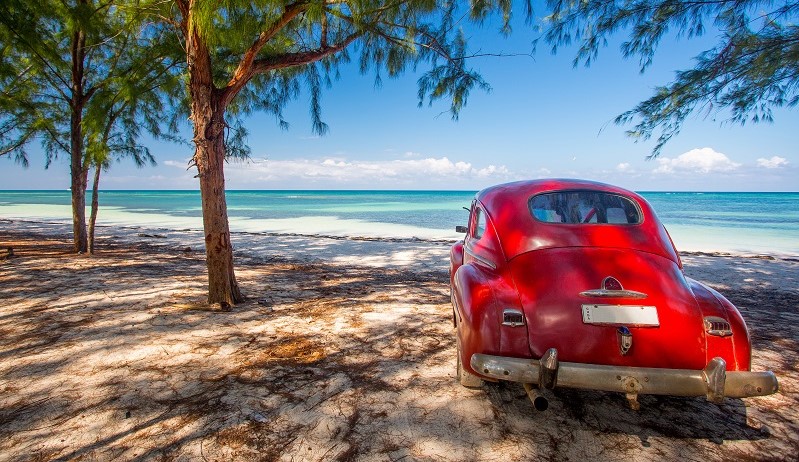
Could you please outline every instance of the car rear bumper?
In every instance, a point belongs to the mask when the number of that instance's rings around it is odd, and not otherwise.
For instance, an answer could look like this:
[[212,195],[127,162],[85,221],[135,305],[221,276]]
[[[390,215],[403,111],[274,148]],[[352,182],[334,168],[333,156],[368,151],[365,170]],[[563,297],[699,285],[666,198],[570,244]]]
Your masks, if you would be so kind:
[[476,354],[471,357],[471,366],[478,373],[488,378],[538,385],[543,388],[565,387],[627,393],[628,395],[649,394],[693,397],[706,396],[709,401],[720,402],[724,397],[739,398],[768,395],[778,392],[778,382],[773,372],[726,371],[726,362],[721,358],[713,358],[704,370],[626,367],[578,363],[558,362],[556,350],[551,349],[540,360]]

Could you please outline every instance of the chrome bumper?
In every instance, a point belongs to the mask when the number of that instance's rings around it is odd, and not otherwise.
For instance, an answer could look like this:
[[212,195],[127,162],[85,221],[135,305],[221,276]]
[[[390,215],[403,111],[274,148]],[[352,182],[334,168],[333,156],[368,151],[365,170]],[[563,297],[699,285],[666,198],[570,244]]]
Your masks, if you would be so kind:
[[474,353],[470,361],[473,369],[481,375],[495,379],[538,385],[543,388],[565,387],[626,393],[627,395],[650,394],[692,397],[706,396],[709,401],[720,402],[724,397],[739,398],[768,395],[778,392],[778,382],[772,371],[761,372],[727,371],[725,361],[718,357],[711,360],[705,369],[699,370],[626,367],[563,362],[558,363],[556,350],[551,349],[539,360],[515,358]]

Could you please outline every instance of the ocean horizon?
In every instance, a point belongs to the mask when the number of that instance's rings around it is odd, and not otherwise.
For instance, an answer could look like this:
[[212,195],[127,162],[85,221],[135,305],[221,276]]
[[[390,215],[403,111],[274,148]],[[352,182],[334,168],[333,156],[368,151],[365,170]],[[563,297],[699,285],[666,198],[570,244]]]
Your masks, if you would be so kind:
[[[227,195],[231,232],[315,235],[358,238],[411,239],[454,241],[462,236],[454,231],[455,226],[465,224],[469,214],[462,207],[468,207],[477,191],[399,190],[228,190]],[[656,192],[638,191],[653,207],[680,251],[799,256],[799,192]],[[114,226],[177,230],[202,228],[200,194],[198,190],[105,190],[100,192],[99,226]],[[0,218],[10,220],[43,221],[71,223],[71,199],[69,190],[0,190]]]

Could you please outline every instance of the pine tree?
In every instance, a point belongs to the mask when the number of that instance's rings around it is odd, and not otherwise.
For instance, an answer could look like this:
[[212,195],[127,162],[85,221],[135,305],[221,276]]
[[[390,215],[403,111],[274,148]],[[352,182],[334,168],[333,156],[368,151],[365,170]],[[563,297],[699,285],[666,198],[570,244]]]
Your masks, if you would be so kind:
[[384,72],[391,77],[421,65],[429,67],[419,80],[419,102],[449,98],[451,114],[456,118],[472,88],[488,88],[482,78],[466,66],[466,42],[459,28],[462,21],[482,22],[490,13],[501,12],[507,26],[510,16],[510,2],[506,0],[472,1],[464,6],[459,2],[442,2],[434,0],[394,1],[361,0],[225,1],[176,0],[157,14],[176,29],[186,52],[188,90],[195,148],[193,164],[197,169],[201,192],[209,284],[209,303],[218,303],[224,308],[244,300],[235,277],[225,195],[224,162],[229,155],[246,155],[246,148],[242,148],[241,116],[257,110],[273,113],[283,126],[282,110],[287,102],[296,97],[304,86],[310,94],[310,112],[315,132],[324,133],[327,129],[321,118],[320,90],[334,79],[339,65],[356,58],[362,71],[375,70],[378,80]]
[[23,165],[28,165],[28,152],[33,141],[40,141],[47,156],[46,168],[60,155],[69,155],[70,163],[74,250],[81,253],[89,250],[85,211],[85,195],[90,167],[112,153],[130,154],[142,125],[158,136],[158,123],[145,115],[154,112],[143,107],[157,105],[156,90],[175,79],[170,71],[176,64],[165,58],[173,54],[163,49],[172,42],[158,40],[157,31],[147,29],[139,0],[125,2],[86,0],[5,0],[0,6],[0,48],[3,52],[0,78],[0,156],[12,156]]

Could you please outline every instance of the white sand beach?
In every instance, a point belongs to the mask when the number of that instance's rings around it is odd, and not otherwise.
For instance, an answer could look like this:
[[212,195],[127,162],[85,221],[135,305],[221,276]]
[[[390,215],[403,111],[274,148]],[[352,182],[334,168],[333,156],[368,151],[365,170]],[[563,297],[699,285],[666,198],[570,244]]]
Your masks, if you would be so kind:
[[753,338],[753,369],[773,369],[780,380],[780,392],[771,396],[713,404],[701,399],[643,396],[641,411],[630,410],[620,394],[555,389],[547,412],[536,412],[517,384],[490,384],[479,390],[466,390],[455,381],[455,347],[448,294],[447,243],[412,239],[379,240],[238,233],[233,236],[238,280],[248,300],[225,313],[206,307],[204,256],[201,232],[126,228],[100,228],[96,256],[70,254],[69,228],[64,224],[0,220],[0,412],[0,461],[59,460],[275,460],[318,461],[341,460],[387,461],[410,460],[795,460],[799,442],[799,261],[784,257],[683,254],[686,274],[718,289],[740,308]]

